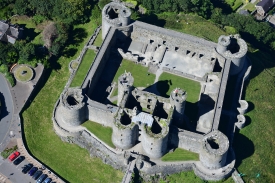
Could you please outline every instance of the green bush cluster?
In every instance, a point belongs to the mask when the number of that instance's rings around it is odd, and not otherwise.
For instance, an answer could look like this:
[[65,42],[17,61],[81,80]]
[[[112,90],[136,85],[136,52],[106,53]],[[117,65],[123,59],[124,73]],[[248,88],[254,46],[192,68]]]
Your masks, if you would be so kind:
[[[5,159],[12,153],[16,150],[17,150],[17,146],[15,146],[9,149],[5,149],[5,150],[1,152],[1,156]],[[1,101],[0,103],[1,105]]]

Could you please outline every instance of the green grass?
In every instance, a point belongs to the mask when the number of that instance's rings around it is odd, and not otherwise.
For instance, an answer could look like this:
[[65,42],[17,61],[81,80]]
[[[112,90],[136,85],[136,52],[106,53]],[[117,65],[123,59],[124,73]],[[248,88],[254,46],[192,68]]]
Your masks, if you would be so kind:
[[219,181],[206,181],[201,179],[195,175],[193,171],[189,171],[191,172],[183,172],[175,174],[173,174],[169,176],[167,176],[165,181],[163,180],[160,181],[160,183],[222,183],[220,182],[227,183],[234,183],[234,181],[231,177],[225,180]]
[[[93,20],[88,23],[75,26],[74,29],[84,29],[87,35],[84,40],[79,40],[79,44],[70,44],[65,50],[75,49],[77,50],[73,56],[69,57],[60,57],[56,63],[62,67],[58,70],[46,71],[44,77],[42,77],[43,86],[36,97],[32,101],[31,105],[23,113],[23,119],[24,133],[27,145],[33,155],[52,169],[69,182],[114,182],[121,182],[124,173],[114,169],[110,166],[103,163],[101,159],[97,158],[91,158],[88,151],[74,144],[70,144],[62,141],[60,139],[53,130],[52,117],[53,108],[61,93],[69,77],[68,65],[71,60],[76,59],[79,55],[83,47],[88,40],[90,35],[94,32],[96,25]],[[50,74],[49,78],[45,80],[48,72]]]
[[[33,71],[28,66],[20,65],[19,64],[18,69],[17,67],[14,73],[15,78],[19,81],[26,82],[24,81],[29,81],[33,76]],[[27,72],[24,74],[22,74],[22,72]]]
[[[197,15],[193,14],[187,14],[181,13],[180,15],[176,14],[166,13],[162,13],[164,14],[159,14],[158,17],[160,19],[165,19],[166,21],[164,27],[188,34],[204,38],[204,39],[212,41],[217,42],[218,39],[220,35],[228,35],[223,29],[216,26],[213,22],[206,20],[203,18]],[[175,18],[179,19],[179,23],[175,22]]]
[[86,121],[86,122],[82,124],[85,127],[96,136],[101,140],[107,144],[111,147],[115,148],[115,146],[113,144],[111,139],[112,135],[112,128],[108,127],[105,127],[100,124],[99,124],[95,122],[90,121]]
[[[1,152],[1,156],[5,159],[9,157],[8,156],[12,153],[17,150],[17,146],[13,146],[15,147],[9,149],[5,149],[5,150]],[[1,108],[1,103],[0,106]]]
[[87,74],[90,67],[93,62],[96,55],[96,53],[92,50],[90,50],[88,49],[85,54],[83,58],[81,63],[80,64],[77,71],[76,72],[75,76],[71,84],[71,87],[80,86],[84,80],[86,75]]
[[198,161],[199,159],[198,154],[196,153],[191,152],[183,149],[177,148],[174,152],[170,153],[168,153],[164,156],[162,157],[162,161],[186,161],[191,160]]
[[255,4],[249,3],[248,3],[242,8],[248,10],[250,12],[254,11],[256,9]]
[[200,87],[201,89],[200,83],[195,81],[178,76],[168,73],[165,72],[161,74],[157,83],[157,88],[161,96],[168,97],[169,97],[171,92],[176,88],[179,88],[184,89],[187,93],[187,101],[190,102],[194,103],[198,101],[200,92]]
[[[261,51],[257,51],[253,53],[249,53],[249,57],[252,62],[252,68],[250,76],[251,79],[245,91],[245,98],[249,103],[249,111],[247,114],[247,126],[240,131],[240,133],[235,134],[234,141],[234,148],[237,160],[236,164],[239,171],[245,174],[244,178],[245,182],[252,182],[253,179],[256,182],[275,182],[275,140],[274,141],[275,131],[274,125],[275,117],[274,111],[275,95],[275,60],[274,62],[275,55]],[[256,179],[255,177],[257,173],[260,173],[260,177]]]
[[93,44],[94,45],[98,47],[100,47],[103,41],[102,38],[102,31],[101,29],[95,40]]
[[141,64],[135,64],[134,62],[123,59],[121,65],[117,71],[113,80],[113,82],[118,82],[118,77],[122,75],[125,71],[127,72],[131,72],[131,73],[134,78],[134,86],[137,87],[147,87],[153,84],[154,83],[155,75],[150,73],[147,76],[148,72],[148,68],[140,65]]

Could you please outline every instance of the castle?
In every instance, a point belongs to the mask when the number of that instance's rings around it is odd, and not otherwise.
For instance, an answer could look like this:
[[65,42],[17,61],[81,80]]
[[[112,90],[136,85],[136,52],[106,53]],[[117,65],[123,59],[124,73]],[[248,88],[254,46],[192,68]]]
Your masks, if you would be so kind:
[[[102,9],[102,34],[103,42],[81,86],[73,88],[66,87],[57,102],[54,110],[53,121],[55,132],[64,140],[75,143],[86,148],[93,154],[102,158],[104,162],[124,171],[132,158],[137,158],[136,167],[147,174],[168,174],[193,169],[198,176],[206,180],[219,180],[230,176],[234,168],[235,159],[232,147],[232,139],[235,127],[242,128],[245,124],[244,114],[248,107],[247,101],[241,99],[243,83],[248,77],[251,67],[246,56],[247,48],[245,41],[238,36],[220,36],[217,44],[200,38],[136,21],[132,22],[130,18],[131,10],[119,2],[111,2]],[[148,72],[154,74],[158,77],[165,72],[186,78],[200,83],[201,87],[197,102],[198,111],[196,123],[191,123],[186,114],[186,101],[188,94],[184,88],[174,88],[169,98],[159,96],[157,92],[149,91],[134,85],[135,79],[130,72],[125,71],[118,79],[116,85],[118,92],[116,105],[111,103],[108,98],[115,88],[111,82],[117,69],[121,63],[121,58],[125,59],[148,68]],[[241,91],[237,99],[240,105],[237,109],[239,113],[230,137],[224,134],[218,130],[221,119],[222,109],[228,78],[232,76],[238,76]],[[195,162],[169,163],[160,163],[160,158],[166,154],[171,147],[184,149],[199,154],[199,161]],[[116,149],[110,147],[98,139],[81,124],[88,120],[95,122],[112,128],[112,141]],[[186,128],[180,128],[185,124]]]

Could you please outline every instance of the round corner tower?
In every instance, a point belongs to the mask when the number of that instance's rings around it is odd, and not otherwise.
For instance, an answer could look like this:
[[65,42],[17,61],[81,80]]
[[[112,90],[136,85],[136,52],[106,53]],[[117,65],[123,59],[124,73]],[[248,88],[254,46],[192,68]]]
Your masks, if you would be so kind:
[[163,126],[161,132],[157,134],[153,133],[149,127],[143,124],[141,127],[141,136],[142,138],[141,143],[144,151],[150,158],[157,159],[162,157],[167,151],[168,141],[169,127],[167,126]]
[[187,92],[185,90],[178,88],[177,88],[173,90],[170,95],[170,103],[175,106],[174,110],[173,119],[175,119],[179,124],[184,121],[183,120],[185,107],[185,105],[187,96]]
[[137,125],[129,120],[125,119],[125,116],[127,119],[127,114],[124,113],[124,111],[116,117],[113,125],[112,140],[113,144],[118,148],[123,149],[128,149],[132,147],[137,143],[138,139],[139,132],[138,125]]
[[84,122],[86,121],[87,117],[86,106],[84,101],[84,97],[82,93],[82,89],[78,88],[68,88],[62,95],[61,93],[59,109],[57,115],[60,115],[60,117],[63,122],[68,124],[72,126],[76,126],[80,125]]
[[129,94],[132,90],[133,88],[134,79],[130,72],[127,73],[125,70],[125,74],[124,72],[120,77],[119,75],[118,82],[118,94],[117,105],[119,106],[121,104],[124,94],[127,93]]
[[216,130],[209,133],[203,138],[201,151],[199,157],[200,161],[202,165],[209,169],[217,169],[222,167],[225,166],[227,157],[227,153],[229,148],[229,143],[228,139],[224,134],[217,130]]
[[116,2],[112,2],[106,5],[105,5],[102,11],[102,39],[105,39],[106,34],[107,36],[108,31],[111,26],[116,27],[124,27],[129,25],[131,21],[130,17],[131,15],[131,10],[123,5],[122,3]]
[[217,49],[216,47],[217,52],[227,59],[231,61],[230,71],[230,75],[234,75],[239,73],[242,69],[245,62],[246,61],[247,45],[245,41],[238,36],[240,35],[228,36],[223,35],[219,37],[218,42]]

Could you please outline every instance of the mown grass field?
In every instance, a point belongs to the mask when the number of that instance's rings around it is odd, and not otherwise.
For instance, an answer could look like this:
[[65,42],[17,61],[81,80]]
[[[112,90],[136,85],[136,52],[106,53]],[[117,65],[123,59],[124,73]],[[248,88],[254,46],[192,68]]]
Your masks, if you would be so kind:
[[100,47],[103,41],[102,38],[102,31],[101,29],[95,40],[93,44],[94,45],[98,47]]
[[231,178],[225,179],[227,180],[215,181],[206,181],[201,179],[195,175],[193,171],[189,171],[191,172],[183,172],[171,175],[166,177],[166,180],[161,180],[160,183],[222,183],[220,182],[227,183],[234,183],[234,180]]
[[29,107],[22,113],[23,120],[25,139],[30,152],[37,158],[44,163],[61,176],[70,182],[120,182],[123,176],[122,172],[115,170],[110,166],[103,163],[101,159],[95,158],[91,158],[87,150],[79,147],[79,146],[60,141],[60,138],[53,132],[52,116],[53,108],[55,103],[59,97],[68,79],[69,75],[68,65],[70,61],[76,58],[79,54],[85,43],[96,28],[96,26],[93,21],[86,24],[75,26],[74,31],[82,31],[87,36],[72,38],[71,43],[64,51],[65,52],[75,53],[73,55],[65,57],[64,56],[59,58],[56,63],[51,63],[54,70],[47,70],[41,82],[42,84],[41,89]]
[[113,144],[111,139],[112,135],[112,128],[108,127],[105,127],[100,124],[99,124],[95,122],[90,121],[86,121],[86,122],[82,124],[85,127],[96,136],[101,140],[107,144],[111,147],[115,148],[115,146]]
[[161,158],[163,162],[164,161],[186,161],[191,160],[198,161],[199,159],[199,157],[197,153],[194,153],[183,149],[177,148],[174,152],[170,153],[168,153]]
[[77,70],[74,78],[70,86],[72,87],[81,86],[82,82],[84,81],[85,77],[88,72],[90,67],[93,62],[96,55],[96,53],[92,50],[90,50],[88,49],[83,57],[82,61],[79,66]]
[[141,64],[135,64],[134,62],[123,59],[121,65],[117,71],[114,77],[113,82],[117,82],[118,81],[118,77],[122,75],[125,71],[128,72],[130,72],[134,78],[134,86],[137,87],[146,87],[151,85],[154,83],[155,75],[150,73],[148,73],[148,68],[140,65]]
[[[252,62],[252,68],[250,76],[250,81],[245,91],[245,98],[249,103],[249,112],[246,114],[247,126],[234,136],[234,148],[237,160],[236,164],[239,171],[247,175],[243,177],[246,182],[275,182],[275,138],[274,140],[275,132],[274,124],[275,118],[274,107],[275,99],[275,59],[274,61],[275,55],[267,52],[257,51],[253,53],[249,53],[248,55]],[[257,179],[256,176],[259,173],[260,175]]]
[[157,88],[161,96],[168,97],[169,97],[171,92],[176,88],[180,88],[186,91],[187,93],[187,101],[194,103],[198,101],[200,92],[200,87],[201,89],[200,83],[195,81],[178,76],[168,73],[165,72],[161,74],[157,83]]

